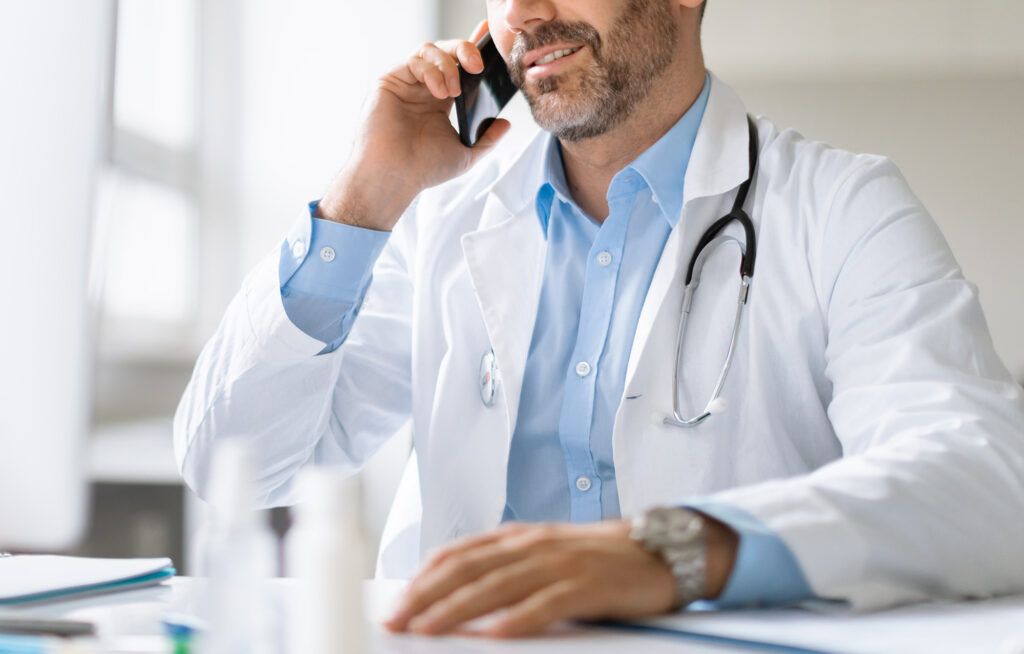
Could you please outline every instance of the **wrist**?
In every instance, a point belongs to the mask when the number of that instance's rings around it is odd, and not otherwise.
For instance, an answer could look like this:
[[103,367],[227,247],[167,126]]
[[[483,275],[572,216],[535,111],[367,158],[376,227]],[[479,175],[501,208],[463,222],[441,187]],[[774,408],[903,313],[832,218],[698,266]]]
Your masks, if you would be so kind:
[[683,606],[697,599],[715,599],[722,593],[732,572],[739,538],[732,529],[723,523],[690,509],[665,507],[652,509],[637,518],[633,523],[630,536],[644,548],[660,557],[674,578],[676,587],[676,606]]
[[397,175],[363,164],[356,164],[347,167],[340,173],[319,203],[316,212],[316,217],[358,227],[380,231],[391,231],[420,190]]
[[717,599],[723,592],[731,576],[735,562],[739,541],[738,535],[732,528],[721,522],[705,515],[706,573],[706,599]]

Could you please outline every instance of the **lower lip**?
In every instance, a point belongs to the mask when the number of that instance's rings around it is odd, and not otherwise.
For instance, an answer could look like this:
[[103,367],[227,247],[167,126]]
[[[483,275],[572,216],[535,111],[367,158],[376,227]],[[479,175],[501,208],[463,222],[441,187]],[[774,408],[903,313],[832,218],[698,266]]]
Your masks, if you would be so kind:
[[585,48],[581,48],[573,53],[555,60],[546,64],[537,64],[527,69],[526,74],[528,79],[539,79],[557,73],[566,66],[572,64],[579,55],[583,52]]

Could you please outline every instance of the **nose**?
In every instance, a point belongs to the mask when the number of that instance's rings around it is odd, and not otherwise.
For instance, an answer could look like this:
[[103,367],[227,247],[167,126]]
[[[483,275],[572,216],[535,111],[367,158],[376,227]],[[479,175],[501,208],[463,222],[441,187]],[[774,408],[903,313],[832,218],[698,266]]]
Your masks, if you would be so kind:
[[549,0],[506,0],[503,12],[503,17],[508,29],[514,32],[529,31],[544,23],[554,19],[556,12],[553,3]]

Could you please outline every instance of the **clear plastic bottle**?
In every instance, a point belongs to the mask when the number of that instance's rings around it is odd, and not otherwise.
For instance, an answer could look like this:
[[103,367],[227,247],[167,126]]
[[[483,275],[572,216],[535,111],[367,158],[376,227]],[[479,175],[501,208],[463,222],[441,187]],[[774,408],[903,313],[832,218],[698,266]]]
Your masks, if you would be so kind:
[[368,638],[363,598],[363,587],[368,561],[368,550],[361,522],[359,485],[357,480],[326,469],[309,469],[298,479],[300,503],[293,508],[294,522],[286,537],[286,566],[288,575],[295,577],[295,593],[290,604],[288,632],[289,651],[293,654],[366,654]]
[[205,592],[199,603],[209,626],[197,641],[197,652],[213,654],[276,654],[279,650],[279,630],[280,620],[276,620],[270,579],[276,574],[277,541],[264,516],[256,510],[255,472],[248,446],[243,441],[224,441],[215,452],[209,480],[212,509],[201,557],[201,573],[207,576]]

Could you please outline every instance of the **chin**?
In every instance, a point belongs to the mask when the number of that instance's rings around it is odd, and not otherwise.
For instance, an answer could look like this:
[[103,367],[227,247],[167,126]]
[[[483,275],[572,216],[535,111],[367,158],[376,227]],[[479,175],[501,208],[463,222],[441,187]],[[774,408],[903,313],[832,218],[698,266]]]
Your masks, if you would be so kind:
[[577,129],[588,122],[595,112],[594,99],[589,97],[585,97],[578,91],[571,91],[563,89],[558,89],[532,97],[527,97],[535,122],[545,130],[557,135],[566,130]]

